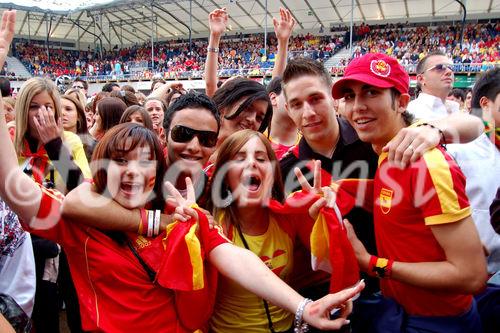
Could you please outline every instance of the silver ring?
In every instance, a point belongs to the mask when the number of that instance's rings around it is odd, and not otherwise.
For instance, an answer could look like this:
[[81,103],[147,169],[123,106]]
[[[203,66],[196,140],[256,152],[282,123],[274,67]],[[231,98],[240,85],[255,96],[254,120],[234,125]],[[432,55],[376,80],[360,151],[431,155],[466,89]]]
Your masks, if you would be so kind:
[[415,150],[411,144],[408,146],[408,149],[411,149],[413,152]]

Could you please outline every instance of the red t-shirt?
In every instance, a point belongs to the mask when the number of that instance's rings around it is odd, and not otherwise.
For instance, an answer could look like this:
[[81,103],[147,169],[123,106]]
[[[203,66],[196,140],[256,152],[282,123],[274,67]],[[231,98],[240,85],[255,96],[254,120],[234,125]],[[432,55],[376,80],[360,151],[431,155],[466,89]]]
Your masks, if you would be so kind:
[[[23,222],[23,227],[32,233],[61,244],[66,252],[79,300],[82,320],[82,328],[86,331],[127,332],[193,332],[195,328],[190,327],[188,308],[185,303],[177,304],[173,290],[162,287],[150,281],[146,272],[137,259],[126,245],[120,245],[103,232],[91,227],[64,220],[60,217],[60,209],[63,197],[59,192],[42,188],[42,197],[37,219],[29,226]],[[202,245],[203,250],[207,253],[220,244],[227,242],[214,228],[211,232],[208,228],[199,228],[208,232]],[[157,244],[165,235],[161,234],[154,239],[149,238],[145,246]],[[141,248],[141,254],[148,250]]]
[[285,153],[288,152],[293,145],[291,146],[284,145],[280,143],[275,143],[272,141],[271,140],[271,145],[273,150],[274,150],[277,159],[280,160]]
[[[391,167],[387,162],[387,154],[382,154],[379,159],[379,165],[374,182],[374,218],[377,247],[380,256],[403,262],[437,262],[447,260],[444,251],[432,233],[430,226],[440,224],[457,222],[471,214],[468,199],[465,193],[465,179],[456,162],[440,147],[429,151],[419,160],[406,169]],[[462,314],[468,310],[471,304],[472,296],[451,292],[426,289],[390,279],[381,279],[381,288],[384,295],[394,299],[411,315],[432,316],[450,316]]]
[[282,160],[281,159],[285,153],[287,153],[290,149],[296,145],[297,145],[301,138],[301,134],[297,134],[296,142],[292,145],[288,146],[289,145],[284,145],[280,143],[275,142],[272,137],[269,137],[269,138],[272,148],[274,151],[278,160]]

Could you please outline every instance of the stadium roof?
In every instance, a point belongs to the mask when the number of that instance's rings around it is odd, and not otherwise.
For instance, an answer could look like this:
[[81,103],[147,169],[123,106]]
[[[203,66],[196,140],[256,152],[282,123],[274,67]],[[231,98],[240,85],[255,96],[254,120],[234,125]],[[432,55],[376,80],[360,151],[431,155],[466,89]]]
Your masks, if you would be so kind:
[[[14,8],[18,10],[16,26],[16,36],[29,36],[44,39],[49,31],[50,38],[94,43],[96,39],[95,35],[101,37],[106,49],[108,45],[140,43],[151,39],[151,30],[156,38],[162,39],[189,36],[190,12],[192,13],[192,35],[206,35],[208,31],[207,14],[215,8],[227,7],[230,17],[229,27],[233,32],[248,31],[263,31],[267,21],[268,30],[272,32],[272,17],[278,15],[280,6],[289,8],[297,22],[296,31],[318,29],[322,27],[326,32],[331,25],[349,25],[351,13],[351,0],[267,0],[267,14],[265,8],[266,0],[162,0],[142,1],[122,0],[118,1],[104,0],[21,0],[16,1],[0,1],[0,8]],[[354,22],[381,23],[391,21],[410,21],[459,20],[462,16],[462,10],[457,0],[354,0]],[[500,18],[500,0],[461,0],[466,6],[468,18]]]

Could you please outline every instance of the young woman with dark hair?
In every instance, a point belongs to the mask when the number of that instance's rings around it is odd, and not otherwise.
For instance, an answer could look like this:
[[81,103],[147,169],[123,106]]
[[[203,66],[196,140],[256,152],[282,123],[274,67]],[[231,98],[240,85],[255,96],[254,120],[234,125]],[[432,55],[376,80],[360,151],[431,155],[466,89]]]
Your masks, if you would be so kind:
[[129,122],[142,124],[145,127],[153,131],[153,124],[148,112],[141,106],[137,105],[133,105],[128,107],[123,114],[120,120],[120,123],[124,123]]
[[230,135],[237,131],[244,129],[248,129],[263,132],[268,128],[272,117],[272,107],[270,99],[264,86],[259,83],[249,79],[243,78],[235,78],[227,81],[215,92],[213,99],[217,106],[221,114],[222,118],[221,130],[219,136],[219,145]]
[[77,134],[82,142],[87,160],[91,160],[92,153],[95,146],[96,142],[88,132],[86,115],[83,107],[74,95],[61,95],[62,118],[62,122],[64,130]]
[[119,123],[122,115],[127,107],[127,105],[121,100],[117,98],[111,97],[105,97],[97,103],[95,116],[94,117],[94,123],[93,127],[89,130],[90,134],[98,141],[105,133],[107,131]]

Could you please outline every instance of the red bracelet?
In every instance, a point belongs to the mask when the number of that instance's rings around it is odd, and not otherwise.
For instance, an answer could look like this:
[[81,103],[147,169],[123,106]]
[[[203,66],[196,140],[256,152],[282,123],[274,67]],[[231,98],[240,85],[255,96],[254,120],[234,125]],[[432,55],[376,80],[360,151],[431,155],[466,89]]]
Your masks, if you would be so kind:
[[141,207],[140,212],[140,216],[141,218],[138,230],[138,234],[141,235],[145,235],[146,231],[147,233],[148,223],[147,214],[145,209]]
[[367,274],[373,277],[375,277],[377,276],[375,272],[375,266],[377,261],[377,257],[373,255],[371,255],[369,262],[368,270]]

